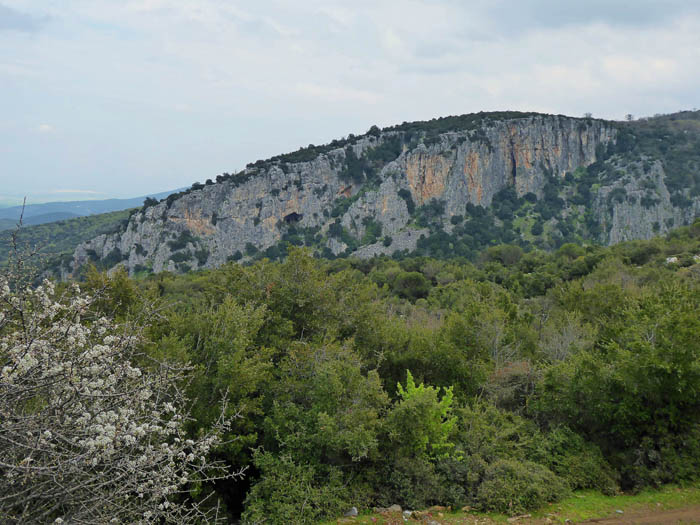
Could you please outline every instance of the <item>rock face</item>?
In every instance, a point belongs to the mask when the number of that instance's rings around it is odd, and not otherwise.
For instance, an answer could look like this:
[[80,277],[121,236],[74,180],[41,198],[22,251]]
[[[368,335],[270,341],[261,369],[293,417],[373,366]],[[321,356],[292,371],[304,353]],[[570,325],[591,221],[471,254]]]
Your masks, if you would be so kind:
[[[218,183],[196,184],[191,190],[134,213],[123,231],[103,235],[79,246],[73,255],[73,272],[89,261],[102,262],[102,267],[125,266],[132,274],[144,271],[177,271],[216,267],[230,260],[244,260],[262,253],[272,257],[283,243],[306,244],[327,255],[352,254],[363,257],[414,250],[420,240],[435,232],[435,222],[429,231],[417,218],[426,210],[434,208],[438,226],[448,232],[452,231],[454,217],[463,217],[467,205],[488,207],[499,191],[513,187],[518,197],[542,198],[547,180],[557,179],[595,162],[598,154],[616,141],[617,127],[608,121],[522,113],[499,119],[485,114],[477,124],[441,131],[395,128],[371,131],[364,135],[321,149],[308,160],[296,161],[296,153],[254,164],[235,176],[218,177]],[[608,195],[618,186],[601,187],[593,205],[603,215],[601,239],[608,244],[629,238],[644,238],[666,229],[672,218],[674,226],[686,223],[694,211],[674,209],[663,186],[663,169],[657,165],[645,180],[653,180],[660,202],[651,210],[631,201],[609,203]],[[630,179],[624,187],[631,196],[642,191],[639,180]]]
[[600,188],[593,205],[595,211],[600,216],[604,232],[603,242],[610,244],[636,239],[648,239],[656,235],[664,234],[675,227],[691,223],[695,217],[700,216],[700,199],[694,199],[691,205],[682,208],[674,206],[664,180],[665,172],[660,162],[656,161],[645,170],[641,162],[625,166],[626,176],[614,183]]

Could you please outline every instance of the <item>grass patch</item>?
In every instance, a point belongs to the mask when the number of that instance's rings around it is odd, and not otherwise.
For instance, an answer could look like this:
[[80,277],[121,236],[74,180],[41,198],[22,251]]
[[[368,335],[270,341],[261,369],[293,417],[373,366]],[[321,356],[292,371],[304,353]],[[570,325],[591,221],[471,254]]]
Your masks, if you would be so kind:
[[[650,512],[650,513],[696,505],[700,504],[700,482],[690,486],[669,485],[657,490],[647,490],[634,494],[623,494],[615,496],[606,496],[596,491],[588,490],[575,492],[572,496],[533,512],[531,518],[518,520],[514,523],[523,524],[565,523],[568,519],[575,523],[587,520],[614,516],[617,510],[622,510],[624,514]],[[433,519],[443,525],[489,524],[508,523],[509,516],[503,514],[459,511],[455,512],[433,511],[427,521]],[[352,523],[360,525],[396,525],[405,523],[417,523],[426,522],[425,516],[420,519],[410,519],[406,522],[398,513],[387,515],[372,513],[364,513],[355,518],[342,518],[325,522],[325,525],[341,523]]]
[[633,512],[665,510],[700,504],[700,483],[692,486],[682,487],[675,485],[666,486],[658,490],[645,490],[636,494],[624,494],[616,496],[607,496],[595,491],[581,491],[557,504],[553,504],[549,508],[533,513],[534,517],[544,517],[548,514],[556,514],[555,521],[563,522],[567,519],[578,521],[607,517],[614,514],[616,510],[622,510],[626,513]]

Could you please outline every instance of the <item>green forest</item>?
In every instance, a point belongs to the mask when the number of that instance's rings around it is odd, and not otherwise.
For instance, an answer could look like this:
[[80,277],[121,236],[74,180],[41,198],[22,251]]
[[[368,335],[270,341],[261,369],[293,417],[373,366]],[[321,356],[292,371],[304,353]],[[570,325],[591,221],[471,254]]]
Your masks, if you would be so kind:
[[[598,245],[602,220],[591,211],[592,187],[627,177],[624,169],[646,178],[657,160],[662,162],[672,203],[689,210],[698,194],[698,112],[688,112],[616,124],[619,138],[591,164],[559,178],[547,172],[542,199],[531,193],[519,196],[511,186],[497,193],[488,207],[469,205],[444,228],[445,202],[434,200],[417,207],[408,190],[400,190],[415,227],[426,229],[414,249],[362,260],[351,255],[358,246],[393,241],[371,217],[363,221],[363,238],[355,238],[341,225],[341,216],[373,184],[382,165],[400,155],[403,140],[433,140],[454,127],[473,130],[500,114],[476,114],[388,128],[405,134],[358,158],[349,147],[342,178],[366,184],[354,197],[338,197],[326,214],[335,220],[327,231],[286,223],[280,242],[263,250],[250,243],[219,268],[190,272],[188,246],[200,242],[187,230],[167,241],[179,274],[137,267],[131,276],[119,265],[125,255],[116,250],[102,259],[94,253],[72,282],[40,283],[45,276],[66,276],[77,244],[101,234],[124,230],[135,209],[0,232],[0,454],[5,496],[0,496],[0,522],[42,522],[62,517],[89,523],[118,512],[124,522],[177,523],[239,522],[248,524],[316,523],[341,517],[350,509],[452,507],[515,515],[540,509],[585,490],[609,496],[700,480],[700,220],[648,241],[630,241],[607,247]],[[351,144],[351,138],[266,160],[283,165]],[[110,477],[132,458],[133,485],[110,485]],[[102,396],[141,407],[141,412],[107,410],[98,400]],[[83,486],[92,483],[101,500],[89,511]],[[74,358],[85,364],[85,387],[75,386]],[[607,196],[608,206],[630,199],[621,185]],[[654,207],[656,186],[649,182],[641,206]],[[327,246],[330,236],[349,246],[336,257]],[[197,184],[167,198],[166,204],[205,185]],[[150,406],[134,393],[158,391]],[[102,423],[106,415],[123,417],[122,426]],[[203,246],[193,254],[204,264],[210,252]],[[87,350],[80,352],[74,334],[83,333]],[[42,487],[30,505],[26,487]],[[201,464],[192,465],[193,451],[202,449]],[[29,436],[23,445],[15,437],[20,427]],[[76,420],[97,420],[86,431]],[[62,395],[75,414],[63,413]],[[61,431],[74,432],[70,447]],[[39,427],[45,444],[33,441]],[[141,210],[158,203],[148,198]]]
[[0,0],[0,307],[0,525],[700,525],[700,0],[591,2],[414,0],[407,2],[164,0]]
[[397,504],[413,510],[439,504],[516,514],[560,500],[578,489],[594,489],[607,494],[698,480],[700,467],[700,219],[692,225],[674,230],[665,237],[604,247],[565,244],[552,253],[505,244],[488,248],[472,260],[422,257],[324,260],[312,257],[308,249],[291,247],[284,261],[259,260],[249,265],[230,263],[218,269],[179,275],[163,273],[134,280],[121,269],[109,276],[93,268],[86,272],[83,289],[101,295],[94,308],[119,322],[148,317],[141,342],[146,354],[163,361],[192,364],[185,386],[193,405],[187,431],[196,437],[216,422],[221,400],[227,398],[227,414],[233,418],[228,441],[214,451],[232,470],[245,468],[244,478],[195,485],[186,498],[220,500],[229,518],[249,523],[311,523],[340,516],[352,506],[362,509]]

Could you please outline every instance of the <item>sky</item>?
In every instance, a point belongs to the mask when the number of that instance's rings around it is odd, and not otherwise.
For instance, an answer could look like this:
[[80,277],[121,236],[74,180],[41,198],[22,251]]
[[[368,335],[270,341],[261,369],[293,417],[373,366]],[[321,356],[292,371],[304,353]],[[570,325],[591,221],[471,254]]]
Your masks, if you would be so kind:
[[366,130],[370,127],[488,110],[520,110],[621,119],[627,114],[644,116],[700,107],[700,1],[600,0],[573,2],[558,0],[269,0],[0,0],[0,202],[26,195],[29,202],[134,196],[173,189],[244,168],[247,163]]

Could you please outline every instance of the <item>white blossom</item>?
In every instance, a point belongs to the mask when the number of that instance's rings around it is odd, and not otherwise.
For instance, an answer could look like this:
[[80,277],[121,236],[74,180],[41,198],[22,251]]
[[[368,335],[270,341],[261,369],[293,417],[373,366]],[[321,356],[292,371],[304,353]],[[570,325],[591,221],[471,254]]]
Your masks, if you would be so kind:
[[12,523],[52,522],[57,523],[171,523],[208,522],[206,514],[195,505],[186,506],[170,496],[187,489],[189,481],[232,477],[221,465],[207,460],[208,452],[220,443],[220,436],[226,427],[222,419],[210,433],[196,440],[189,439],[183,427],[188,418],[180,412],[186,401],[175,387],[185,370],[175,373],[172,367],[157,367],[147,370],[135,366],[139,345],[138,328],[117,325],[105,317],[95,317],[93,301],[74,284],[66,301],[56,296],[56,288],[49,280],[34,288],[22,288],[21,294],[12,291],[10,281],[0,276],[0,323],[4,323],[0,338],[0,477],[3,486],[0,495],[0,516]]

